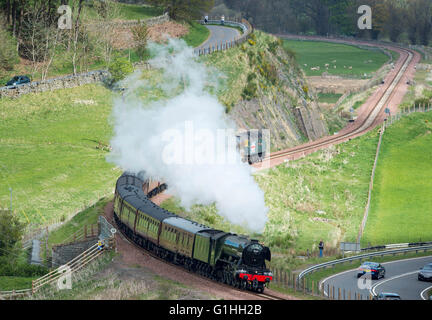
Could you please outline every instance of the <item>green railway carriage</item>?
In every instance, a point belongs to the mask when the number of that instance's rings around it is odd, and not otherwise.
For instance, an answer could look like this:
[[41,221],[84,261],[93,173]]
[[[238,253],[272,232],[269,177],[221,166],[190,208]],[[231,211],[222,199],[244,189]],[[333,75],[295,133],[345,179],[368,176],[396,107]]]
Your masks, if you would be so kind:
[[146,189],[147,194],[144,193],[144,180],[136,176],[125,173],[117,180],[114,203],[114,218],[120,230],[136,244],[154,253],[158,256],[166,260],[183,266],[187,269],[213,279],[217,279],[231,285],[260,292],[264,291],[264,286],[272,280],[272,275],[265,265],[265,260],[271,261],[270,250],[260,244],[255,240],[250,240],[246,237],[220,231],[187,219],[182,218],[154,204],[148,197],[163,190],[161,185],[152,190]]

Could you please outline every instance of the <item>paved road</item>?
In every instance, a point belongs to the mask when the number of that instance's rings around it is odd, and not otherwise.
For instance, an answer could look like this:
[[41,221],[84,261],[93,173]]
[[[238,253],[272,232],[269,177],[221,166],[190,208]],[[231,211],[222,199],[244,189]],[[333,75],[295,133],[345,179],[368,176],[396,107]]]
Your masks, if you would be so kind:
[[210,45],[211,47],[219,45],[220,47],[221,43],[223,43],[235,40],[237,38],[241,35],[238,29],[233,28],[213,25],[206,25],[210,32],[210,35],[208,39],[200,46],[195,49],[208,49]]
[[[351,270],[340,273],[326,279],[323,282],[324,293],[328,295],[328,285],[335,288],[335,298],[337,299],[338,292],[337,288],[341,288],[341,294],[343,298],[343,291],[345,288],[345,295],[348,296],[348,292],[351,291],[351,299],[353,299],[355,293],[361,294],[364,300],[371,294],[377,295],[382,292],[391,292],[398,293],[403,300],[422,300],[421,293],[427,288],[432,287],[432,283],[426,282],[418,281],[417,276],[418,270],[428,263],[432,263],[432,256],[425,257],[382,263],[386,270],[385,278],[378,280],[372,280],[372,284],[368,288],[360,289],[358,285],[357,273],[356,269]],[[361,284],[360,287],[366,287],[366,284]],[[356,264],[352,267],[358,267]]]

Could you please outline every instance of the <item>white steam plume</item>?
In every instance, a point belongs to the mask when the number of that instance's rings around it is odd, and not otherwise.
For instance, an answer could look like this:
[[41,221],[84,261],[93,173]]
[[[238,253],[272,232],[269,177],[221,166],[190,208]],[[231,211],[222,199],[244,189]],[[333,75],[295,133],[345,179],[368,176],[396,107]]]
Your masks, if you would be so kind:
[[[162,69],[163,77],[157,86],[169,97],[151,102],[145,102],[134,95],[138,89],[151,87],[150,81],[141,80],[139,73],[134,73],[122,83],[127,87],[125,96],[115,100],[113,112],[114,136],[110,142],[113,150],[107,159],[127,171],[136,172],[145,171],[148,176],[165,181],[168,186],[168,193],[180,198],[182,206],[189,208],[194,204],[208,205],[214,203],[219,213],[233,223],[243,225],[256,232],[262,232],[267,218],[267,210],[264,200],[264,195],[254,180],[250,165],[237,161],[229,161],[226,149],[215,146],[218,141],[229,141],[233,144],[235,126],[225,114],[225,108],[205,89],[209,84],[214,83],[217,75],[214,71],[194,59],[193,49],[187,46],[184,41],[171,39],[164,45],[150,44],[149,49],[157,57],[149,61],[153,67]],[[225,138],[218,136],[223,128],[227,134]]]

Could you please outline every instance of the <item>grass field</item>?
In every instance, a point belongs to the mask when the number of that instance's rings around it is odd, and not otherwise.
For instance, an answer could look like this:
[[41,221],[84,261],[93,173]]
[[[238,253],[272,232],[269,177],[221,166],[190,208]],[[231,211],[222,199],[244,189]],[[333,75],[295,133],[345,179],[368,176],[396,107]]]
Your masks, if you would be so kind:
[[393,243],[413,242],[421,240],[426,241],[432,241],[432,199],[430,195],[432,188],[432,112],[424,113],[418,113],[408,116],[388,128],[384,136],[380,157],[378,162],[370,211],[362,243],[382,244]]
[[111,110],[111,92],[100,85],[85,85],[77,88],[25,95],[17,99],[0,99],[0,117],[1,121],[0,132],[0,178],[2,182],[0,186],[0,207],[9,207],[9,188],[13,188],[13,209],[23,220],[35,223],[48,223],[51,219],[65,217],[80,209],[86,204],[113,190],[114,182],[121,172],[105,161],[108,152],[105,146],[109,143],[112,130],[108,121]]
[[[305,158],[290,162],[267,171],[256,173],[256,180],[265,194],[266,203],[269,208],[268,221],[262,235],[250,235],[257,238],[271,247],[274,253],[285,254],[290,252],[298,254],[316,250],[320,239],[324,240],[327,247],[338,247],[338,241],[355,241],[363,215],[364,207],[367,198],[368,188],[378,137],[377,131],[375,130],[362,137],[326,150],[311,155]],[[251,234],[239,226],[233,226],[216,214],[215,207],[195,206],[189,213],[177,206],[178,202],[172,198],[163,203],[163,207],[172,210],[194,220],[226,231],[231,230],[237,233]]]
[[[296,53],[297,60],[307,76],[320,76],[324,71],[332,75],[346,76],[358,78],[370,78],[373,72],[377,71],[382,65],[389,61],[389,57],[379,50],[362,48],[349,45],[331,43],[314,41],[284,40],[284,46],[290,49]],[[311,70],[311,68],[320,66],[320,70]],[[329,63],[328,71],[324,66]]]
[[204,26],[196,22],[192,22],[188,23],[189,33],[182,38],[188,45],[192,47],[196,47],[203,43],[205,41],[206,41],[210,34],[210,31]]
[[342,95],[343,94],[331,93],[318,93],[318,101],[324,103],[329,103],[333,104],[337,102]]

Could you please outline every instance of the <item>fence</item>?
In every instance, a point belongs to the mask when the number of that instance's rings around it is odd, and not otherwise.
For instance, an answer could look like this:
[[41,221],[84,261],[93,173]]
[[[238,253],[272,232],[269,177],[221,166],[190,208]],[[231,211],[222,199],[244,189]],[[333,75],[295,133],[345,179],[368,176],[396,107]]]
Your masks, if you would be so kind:
[[378,144],[374,163],[371,176],[369,188],[368,197],[366,205],[363,219],[358,233],[357,242],[360,242],[362,236],[365,228],[370,208],[370,205],[376,168],[383,136],[386,128],[402,118],[402,116],[416,112],[427,112],[432,110],[432,106],[423,104],[418,106],[414,105],[411,107],[405,108],[401,111],[394,115],[392,115],[384,122],[380,131],[380,135]]
[[[100,249],[98,241],[88,249],[68,262],[64,265],[33,281],[32,282],[32,289],[27,289],[7,291],[0,291],[0,299],[13,299],[20,296],[24,296],[33,294],[44,287],[59,281],[67,275],[73,276],[71,275],[78,271],[99,257],[108,249],[115,249],[115,243],[113,229],[114,229],[112,225],[108,223],[104,217],[100,217],[99,220],[100,228],[97,229],[102,231],[99,236],[100,240],[102,240],[104,247]],[[105,231],[109,229],[109,232]]]
[[[252,32],[253,32],[253,28],[251,24],[247,20],[243,19],[240,20],[234,17],[232,20],[227,19],[224,23],[225,26],[239,27],[243,30],[243,34],[238,38],[231,41],[227,41],[215,44],[210,45],[206,47],[199,48],[194,51],[198,56],[210,54],[216,51],[223,51],[234,47],[241,44],[247,40]],[[210,18],[207,24],[210,25],[214,24],[221,25],[220,20]],[[199,20],[200,23],[204,23],[203,20]]]

